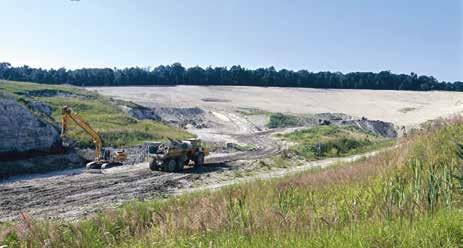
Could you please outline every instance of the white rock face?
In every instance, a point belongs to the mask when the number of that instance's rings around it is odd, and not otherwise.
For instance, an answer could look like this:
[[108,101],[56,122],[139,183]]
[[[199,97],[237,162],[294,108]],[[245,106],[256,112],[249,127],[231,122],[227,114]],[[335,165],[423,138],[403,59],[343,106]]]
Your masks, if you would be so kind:
[[45,152],[49,151],[61,143],[58,130],[51,125],[39,119],[35,116],[24,106],[20,104],[11,96],[0,93],[0,156],[3,154],[9,154],[17,152],[32,152],[36,151],[41,152]]

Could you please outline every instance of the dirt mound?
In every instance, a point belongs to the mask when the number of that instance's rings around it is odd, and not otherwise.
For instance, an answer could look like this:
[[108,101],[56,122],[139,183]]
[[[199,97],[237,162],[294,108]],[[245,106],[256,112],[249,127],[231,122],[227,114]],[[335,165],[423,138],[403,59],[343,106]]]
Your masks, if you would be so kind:
[[300,116],[277,113],[271,115],[269,124],[267,126],[271,128],[294,127],[325,125],[351,126],[355,126],[366,132],[369,132],[375,135],[389,138],[393,138],[397,137],[397,132],[393,123],[376,120],[369,120],[364,117],[357,119],[351,116],[341,113],[322,113],[311,115],[304,115]]
[[364,130],[368,131],[377,135],[389,138],[393,138],[397,137],[397,132],[393,124],[388,122],[385,122],[377,120],[369,120],[365,118],[354,120],[348,121],[344,121],[343,124],[348,125],[353,125],[358,127]]
[[206,112],[200,108],[196,107],[190,108],[159,107],[152,109],[155,114],[161,118],[161,120],[180,127],[186,127],[188,124],[196,128],[204,128],[208,127],[205,116]]
[[351,116],[345,114],[339,113],[321,113],[313,115],[318,119],[318,125],[327,125],[332,124],[346,126],[346,125],[355,126],[367,132],[369,132],[375,135],[389,138],[393,138],[397,137],[397,132],[394,125],[391,123],[378,120],[369,120],[363,116],[361,119],[357,119]]
[[160,121],[161,119],[161,117],[155,113],[153,109],[148,108],[140,106],[139,106],[132,108],[128,107],[128,114],[137,119],[142,120],[146,119]]
[[205,128],[209,126],[206,122],[207,118],[205,116],[206,112],[200,108],[196,107],[190,108],[160,107],[149,108],[134,103],[111,99],[116,104],[122,107],[131,116],[139,120],[145,120],[145,119],[158,121],[162,121],[169,124],[179,127],[186,127],[189,125],[196,128]]

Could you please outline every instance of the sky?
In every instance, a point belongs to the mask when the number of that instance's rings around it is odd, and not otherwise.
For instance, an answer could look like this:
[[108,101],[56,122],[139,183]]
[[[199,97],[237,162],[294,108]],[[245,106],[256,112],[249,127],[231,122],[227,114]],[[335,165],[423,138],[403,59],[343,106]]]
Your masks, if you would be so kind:
[[52,68],[66,67],[70,69],[86,67],[151,67],[179,62],[186,66],[225,66],[240,65],[251,69],[273,66],[278,70],[284,68],[294,70],[306,69],[310,71],[338,71],[342,72],[390,70],[394,73],[414,73],[432,75],[439,80],[452,81],[463,81],[463,0],[336,0],[294,0],[290,1],[262,0],[230,0],[226,1],[186,0],[169,1],[143,0],[130,1],[126,0],[1,0],[0,5],[0,61],[9,62],[16,66],[26,64],[33,67]]

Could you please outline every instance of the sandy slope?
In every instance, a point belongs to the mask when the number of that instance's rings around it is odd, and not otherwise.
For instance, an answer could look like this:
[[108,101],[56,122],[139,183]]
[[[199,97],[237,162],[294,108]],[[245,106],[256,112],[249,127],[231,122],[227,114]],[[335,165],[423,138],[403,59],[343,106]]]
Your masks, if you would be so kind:
[[166,106],[187,107],[196,106],[208,109],[226,109],[243,107],[260,109],[273,112],[284,112],[302,114],[306,113],[339,112],[358,117],[364,116],[370,119],[375,119],[392,122],[398,125],[412,126],[429,120],[463,111],[463,93],[457,92],[442,92],[390,91],[356,90],[323,89],[263,87],[211,86],[175,86],[173,87],[103,87],[89,88],[102,94],[136,102],[147,106]]

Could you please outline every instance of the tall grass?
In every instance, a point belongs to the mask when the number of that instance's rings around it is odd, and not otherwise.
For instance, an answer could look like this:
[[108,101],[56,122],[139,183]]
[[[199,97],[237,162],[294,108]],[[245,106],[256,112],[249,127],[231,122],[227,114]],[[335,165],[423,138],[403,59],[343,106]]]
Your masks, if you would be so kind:
[[171,199],[129,203],[119,209],[109,210],[88,219],[77,222],[58,221],[54,222],[24,220],[20,223],[3,228],[3,238],[10,244],[41,246],[48,244],[54,247],[106,247],[110,246],[131,247],[192,247],[213,247],[217,246],[240,247],[296,246],[333,247],[395,247],[400,246],[423,247],[457,247],[463,244],[463,216],[462,207],[463,199],[462,164],[463,152],[460,145],[463,141],[463,123],[459,120],[453,120],[404,140],[397,149],[384,152],[376,156],[357,162],[326,169],[317,169],[287,178],[241,184],[215,192],[207,192],[177,197]]

